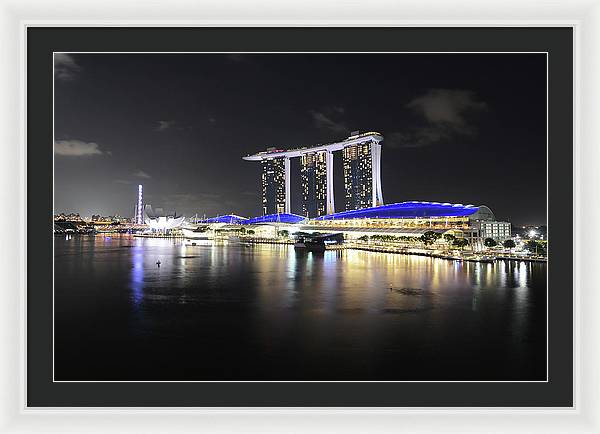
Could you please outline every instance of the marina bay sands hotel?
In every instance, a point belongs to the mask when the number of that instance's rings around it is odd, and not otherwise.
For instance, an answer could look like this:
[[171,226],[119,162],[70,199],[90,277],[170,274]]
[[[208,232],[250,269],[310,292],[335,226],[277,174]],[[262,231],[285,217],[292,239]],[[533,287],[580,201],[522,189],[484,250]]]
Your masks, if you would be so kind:
[[263,215],[291,213],[290,182],[290,158],[301,158],[302,212],[305,217],[316,217],[335,213],[335,206],[333,180],[333,164],[334,152],[340,151],[343,159],[343,169],[345,193],[345,210],[353,210],[378,206],[383,204],[380,170],[381,144],[383,137],[380,133],[374,132],[359,133],[355,132],[346,139],[339,142],[285,150],[270,148],[265,151],[243,157],[244,160],[260,161],[262,165],[262,193]]

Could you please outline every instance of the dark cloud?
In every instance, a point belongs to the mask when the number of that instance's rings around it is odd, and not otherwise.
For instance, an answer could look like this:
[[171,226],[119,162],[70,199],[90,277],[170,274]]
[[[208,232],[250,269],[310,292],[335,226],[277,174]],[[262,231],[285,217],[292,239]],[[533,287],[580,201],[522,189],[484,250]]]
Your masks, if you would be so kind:
[[69,81],[74,80],[77,74],[81,69],[71,54],[63,53],[54,53],[54,75],[57,80],[64,81]]
[[335,117],[339,118],[344,113],[344,109],[341,107],[328,107],[330,108],[325,108],[318,111],[314,110],[310,110],[309,112],[312,118],[314,124],[317,128],[338,134],[346,134],[349,130],[345,123],[340,120],[333,119]]
[[386,134],[386,142],[389,147],[422,147],[449,140],[459,136],[474,136],[477,132],[477,128],[468,122],[468,117],[487,108],[487,103],[478,100],[474,92],[466,90],[444,89],[430,89],[427,93],[412,100],[405,106],[420,115],[427,124],[421,127],[413,127],[404,132],[394,132]]
[[54,153],[57,155],[69,157],[86,157],[98,155],[103,155],[104,153],[96,142],[87,142],[80,140],[56,140],[54,146]]
[[172,127],[175,123],[175,121],[169,120],[159,120],[158,122],[158,126],[156,127],[156,131],[164,131]]
[[486,108],[485,102],[478,101],[473,92],[466,90],[436,89],[431,89],[426,94],[416,98],[407,104],[407,107],[411,108],[418,112],[422,113],[431,124],[442,124],[451,125],[460,128],[466,124],[465,114],[471,111],[479,111]]

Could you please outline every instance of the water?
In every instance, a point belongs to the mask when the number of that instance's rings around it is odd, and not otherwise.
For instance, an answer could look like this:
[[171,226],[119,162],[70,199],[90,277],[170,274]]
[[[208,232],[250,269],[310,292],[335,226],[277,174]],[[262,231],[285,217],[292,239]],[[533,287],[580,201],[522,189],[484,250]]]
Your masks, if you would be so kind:
[[299,253],[289,246],[254,245],[204,246],[187,247],[180,241],[165,239],[140,239],[125,235],[109,236],[72,236],[55,238],[55,380],[499,380],[546,380],[546,265],[507,261],[490,264],[463,263],[424,257],[356,251],[330,251],[323,253]]

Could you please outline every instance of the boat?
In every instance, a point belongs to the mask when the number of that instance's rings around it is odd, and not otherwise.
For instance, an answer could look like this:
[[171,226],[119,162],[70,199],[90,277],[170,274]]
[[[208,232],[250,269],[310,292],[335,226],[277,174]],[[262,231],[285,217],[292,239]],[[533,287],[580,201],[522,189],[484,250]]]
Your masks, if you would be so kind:
[[342,234],[330,234],[314,233],[310,234],[304,233],[298,233],[296,236],[296,241],[294,244],[295,249],[319,252],[324,252],[328,247],[331,248],[335,245],[343,245],[344,239]]
[[471,262],[486,263],[494,263],[496,259],[496,258],[492,256],[482,255],[472,255],[463,257],[464,262],[465,261]]
[[324,242],[322,241],[305,240],[302,242],[298,242],[294,244],[294,248],[297,249],[318,252],[323,252],[326,250],[326,246]]
[[185,239],[185,244],[193,246],[203,244],[210,244],[214,239],[214,231],[208,226],[199,226],[194,228],[186,227],[181,229]]

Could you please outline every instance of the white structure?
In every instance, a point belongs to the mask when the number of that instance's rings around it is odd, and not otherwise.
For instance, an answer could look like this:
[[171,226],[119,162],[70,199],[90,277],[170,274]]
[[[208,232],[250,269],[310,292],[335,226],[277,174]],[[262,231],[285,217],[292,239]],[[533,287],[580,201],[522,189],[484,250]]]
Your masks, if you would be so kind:
[[326,210],[326,214],[333,214],[335,211],[334,193],[333,182],[333,154],[331,150],[328,150],[326,156],[327,180],[326,191],[327,205]]
[[138,185],[138,199],[136,213],[136,224],[140,225],[143,224],[143,189],[142,184]]
[[184,216],[176,217],[171,217],[163,216],[165,217],[150,218],[146,218],[145,222],[150,229],[158,231],[165,231],[174,229],[179,227],[184,221]]
[[151,230],[156,231],[168,231],[179,227],[183,224],[185,217],[183,216],[178,216],[174,213],[170,215],[165,215],[161,208],[157,208],[155,212],[150,205],[146,205],[145,210],[144,222]]

